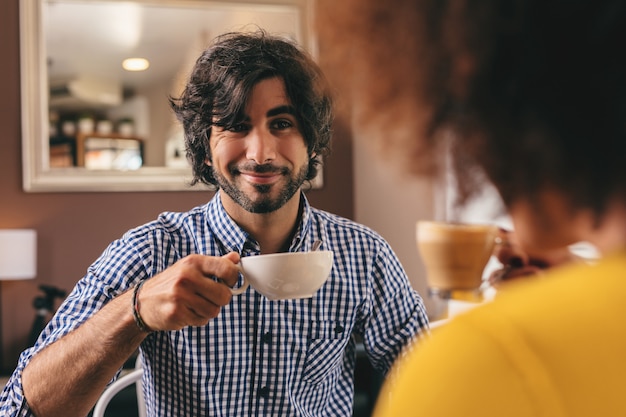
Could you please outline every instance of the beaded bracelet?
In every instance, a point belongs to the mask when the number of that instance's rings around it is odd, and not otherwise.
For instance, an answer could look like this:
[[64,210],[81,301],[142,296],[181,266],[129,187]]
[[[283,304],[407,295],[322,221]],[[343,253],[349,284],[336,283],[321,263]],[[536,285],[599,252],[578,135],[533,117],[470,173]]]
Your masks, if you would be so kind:
[[145,323],[142,318],[139,312],[139,305],[138,294],[140,289],[145,282],[146,281],[142,281],[134,287],[132,301],[132,305],[133,317],[136,324],[140,330],[146,333],[151,333],[152,331]]

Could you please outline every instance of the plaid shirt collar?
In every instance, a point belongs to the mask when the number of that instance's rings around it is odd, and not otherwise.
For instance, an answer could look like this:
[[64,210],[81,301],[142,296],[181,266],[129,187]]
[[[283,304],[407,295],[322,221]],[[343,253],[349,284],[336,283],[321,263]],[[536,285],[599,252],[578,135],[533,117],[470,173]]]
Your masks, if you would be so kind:
[[[218,190],[215,195],[209,202],[206,207],[206,212],[207,224],[217,239],[223,247],[225,253],[234,251],[242,254],[245,249],[255,252],[260,252],[259,244],[243,229],[230,217],[223,206],[221,199],[221,190]],[[289,248],[289,252],[295,252],[300,251],[304,239],[311,228],[312,220],[312,209],[305,195],[302,191],[300,194],[300,218],[297,229]]]

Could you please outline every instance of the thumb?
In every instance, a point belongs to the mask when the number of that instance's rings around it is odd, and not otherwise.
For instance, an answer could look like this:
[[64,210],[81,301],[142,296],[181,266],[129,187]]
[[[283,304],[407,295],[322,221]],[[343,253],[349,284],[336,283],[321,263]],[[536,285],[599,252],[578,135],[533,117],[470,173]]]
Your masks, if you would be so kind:
[[227,254],[222,256],[222,258],[227,259],[236,264],[239,263],[240,259],[240,255],[236,252],[231,252]]

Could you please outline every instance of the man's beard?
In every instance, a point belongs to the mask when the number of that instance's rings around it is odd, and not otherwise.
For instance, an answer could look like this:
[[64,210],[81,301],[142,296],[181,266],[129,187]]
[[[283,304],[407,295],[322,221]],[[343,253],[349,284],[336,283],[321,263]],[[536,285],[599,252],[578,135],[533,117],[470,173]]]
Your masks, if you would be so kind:
[[[278,186],[275,184],[261,184],[253,186],[261,197],[254,201],[244,192],[238,188],[236,181],[240,176],[239,168],[235,167],[228,168],[235,181],[230,181],[220,173],[214,170],[214,176],[219,187],[240,206],[248,212],[261,214],[274,212],[287,203],[295,194],[304,182],[309,169],[308,165],[304,165],[296,175],[292,176],[291,171],[285,168],[279,170],[287,182],[276,198],[272,198],[270,194],[273,187]],[[278,169],[267,165],[257,165],[251,170],[258,172],[269,172]]]

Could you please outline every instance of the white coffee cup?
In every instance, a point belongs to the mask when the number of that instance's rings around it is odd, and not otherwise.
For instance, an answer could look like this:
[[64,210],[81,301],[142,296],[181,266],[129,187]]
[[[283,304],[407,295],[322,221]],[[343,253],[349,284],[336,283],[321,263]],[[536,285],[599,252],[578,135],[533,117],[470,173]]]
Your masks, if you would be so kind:
[[241,287],[230,289],[234,295],[242,294],[250,286],[270,300],[311,298],[314,294],[326,281],[331,271],[333,260],[333,251],[319,251],[280,253],[242,257],[238,266],[245,281]]

